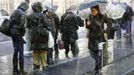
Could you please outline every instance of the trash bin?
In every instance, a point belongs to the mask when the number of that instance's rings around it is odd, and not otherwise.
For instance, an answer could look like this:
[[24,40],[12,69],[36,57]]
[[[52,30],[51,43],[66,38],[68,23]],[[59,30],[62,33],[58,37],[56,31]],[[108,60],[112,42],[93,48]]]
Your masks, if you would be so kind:
[[114,53],[113,55],[114,45],[114,40],[112,39],[110,39],[108,40],[99,46],[103,47],[101,48],[102,50],[102,66],[105,66],[111,63],[112,61],[113,63],[113,57]]

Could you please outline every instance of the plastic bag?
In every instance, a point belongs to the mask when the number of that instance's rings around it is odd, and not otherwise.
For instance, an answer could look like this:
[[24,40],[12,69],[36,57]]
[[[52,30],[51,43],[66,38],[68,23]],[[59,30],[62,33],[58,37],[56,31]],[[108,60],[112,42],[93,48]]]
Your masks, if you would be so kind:
[[53,48],[54,46],[54,39],[51,32],[49,30],[49,34],[48,43],[48,48]]

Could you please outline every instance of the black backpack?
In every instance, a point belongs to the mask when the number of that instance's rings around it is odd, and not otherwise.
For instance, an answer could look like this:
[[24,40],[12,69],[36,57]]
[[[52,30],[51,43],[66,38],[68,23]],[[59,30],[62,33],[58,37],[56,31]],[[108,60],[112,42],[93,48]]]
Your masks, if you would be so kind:
[[84,27],[84,20],[82,20],[80,16],[77,16],[77,19],[80,27]]
[[31,26],[31,42],[43,42],[44,44],[44,41],[41,41],[45,38],[43,37],[48,37],[48,30],[44,27],[43,26],[41,22],[41,20],[39,14],[37,14],[33,20],[31,21],[35,24]]

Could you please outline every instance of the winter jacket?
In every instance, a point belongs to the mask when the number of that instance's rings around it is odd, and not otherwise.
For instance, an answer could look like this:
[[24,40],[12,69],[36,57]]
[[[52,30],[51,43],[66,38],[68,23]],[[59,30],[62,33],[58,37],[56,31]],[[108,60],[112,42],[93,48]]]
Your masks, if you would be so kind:
[[25,23],[25,12],[28,8],[28,4],[26,2],[22,2],[24,3],[21,3],[17,9],[17,10],[14,11],[10,18],[10,26],[11,36],[24,36],[25,32],[25,25],[24,27]]
[[[111,23],[109,19],[105,16],[101,14],[97,16],[95,16],[95,17],[91,15],[89,17],[89,21],[92,23],[88,26],[85,27],[90,30],[87,31],[89,31],[88,38],[89,36],[88,48],[92,50],[98,50],[98,44],[101,42],[105,42],[106,41],[104,35],[104,33],[110,32],[109,31],[111,27],[111,25],[110,27]],[[107,23],[107,28],[105,31],[104,28],[104,23]]]
[[49,27],[47,18],[45,14],[41,13],[33,13],[29,15],[28,18],[28,22],[27,27],[30,31],[30,38],[31,46],[31,50],[43,50],[48,48],[48,38],[49,32],[48,34],[49,30]]
[[79,24],[77,19],[77,15],[73,14],[75,13],[70,12],[66,12],[61,18],[61,23],[60,21],[61,29],[60,28],[62,35],[62,39],[65,40],[69,40],[69,41],[73,40],[74,41],[78,39],[78,36],[77,31],[79,27]]

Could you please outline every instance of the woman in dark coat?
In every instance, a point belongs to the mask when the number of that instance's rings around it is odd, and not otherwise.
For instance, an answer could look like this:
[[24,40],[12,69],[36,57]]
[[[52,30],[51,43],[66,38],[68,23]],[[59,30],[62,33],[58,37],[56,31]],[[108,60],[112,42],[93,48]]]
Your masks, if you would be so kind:
[[24,70],[24,55],[23,51],[24,53],[24,47],[23,49],[25,42],[23,38],[23,37],[25,34],[25,25],[24,27],[25,23],[25,17],[26,17],[25,13],[29,7],[27,2],[22,2],[18,7],[12,14],[10,18],[10,29],[11,33],[10,31],[12,39],[14,48],[13,61],[13,73],[16,74],[16,73],[19,74],[25,74],[26,72]]
[[47,18],[45,14],[41,13],[42,11],[42,6],[40,2],[37,2],[33,4],[32,7],[33,13],[28,16],[28,23],[27,28],[31,29],[30,30],[30,34],[31,38],[30,36],[31,47],[30,47],[32,51],[33,49],[33,59],[34,69],[39,69],[40,66],[44,68],[42,69],[46,69],[47,65],[48,66],[47,62],[47,58],[48,42],[48,33],[49,35],[48,30],[49,27],[48,26]]
[[99,73],[99,71],[102,67],[102,61],[101,63],[102,59],[101,57],[102,53],[102,50],[99,50],[98,44],[102,42],[103,42],[107,41],[105,40],[105,36],[107,36],[106,32],[108,32],[110,28],[110,26],[107,26],[107,28],[108,29],[104,30],[104,23],[107,23],[107,25],[111,25],[111,22],[107,19],[109,18],[105,18],[107,17],[105,16],[100,13],[100,11],[98,4],[97,6],[91,7],[91,11],[92,13],[93,14],[89,15],[89,18],[86,24],[87,24],[86,27],[88,30],[89,28],[88,32],[89,30],[88,39],[89,37],[88,48],[90,49],[90,53],[93,58],[95,59],[95,69],[96,73]]

